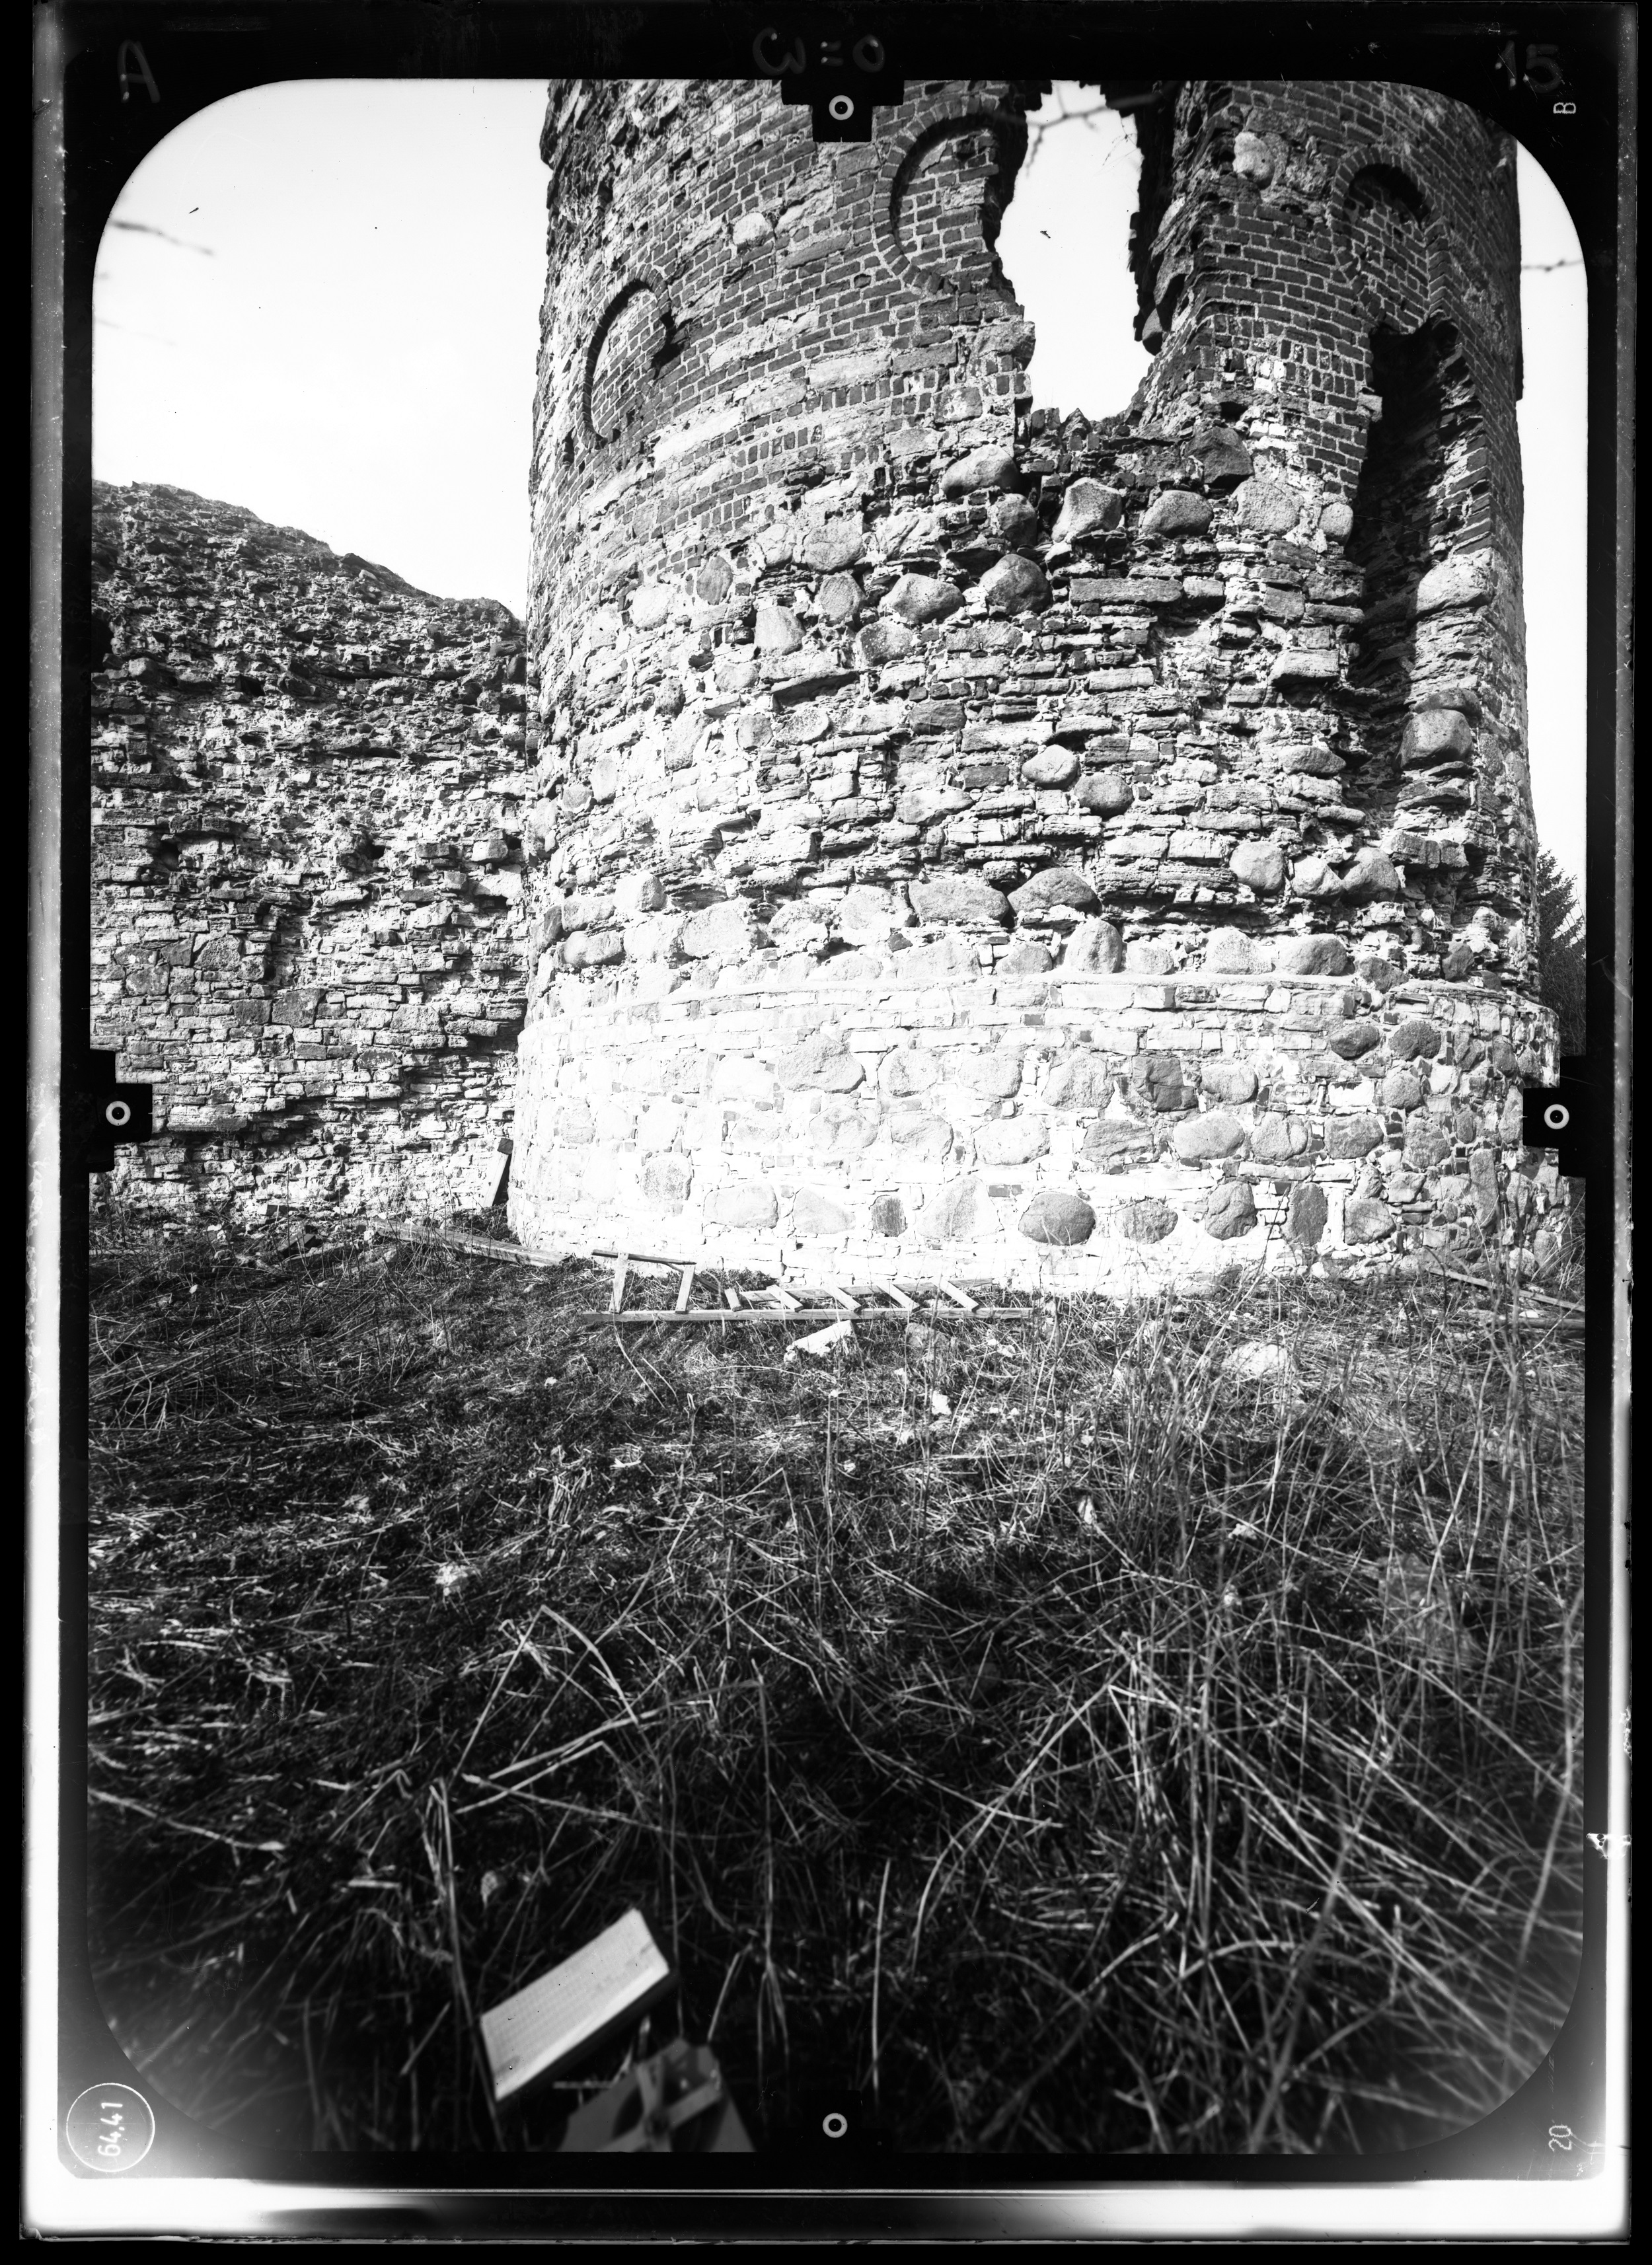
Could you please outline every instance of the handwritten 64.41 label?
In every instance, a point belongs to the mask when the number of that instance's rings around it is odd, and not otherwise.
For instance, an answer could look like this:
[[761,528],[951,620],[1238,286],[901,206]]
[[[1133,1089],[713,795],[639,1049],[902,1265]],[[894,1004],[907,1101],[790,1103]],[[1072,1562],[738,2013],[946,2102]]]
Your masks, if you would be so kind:
[[115,2174],[133,2167],[149,2152],[155,2137],[155,2118],[143,2095],[125,2083],[113,2082],[84,2089],[71,2103],[65,2119],[65,2139],[75,2158],[91,2169]]

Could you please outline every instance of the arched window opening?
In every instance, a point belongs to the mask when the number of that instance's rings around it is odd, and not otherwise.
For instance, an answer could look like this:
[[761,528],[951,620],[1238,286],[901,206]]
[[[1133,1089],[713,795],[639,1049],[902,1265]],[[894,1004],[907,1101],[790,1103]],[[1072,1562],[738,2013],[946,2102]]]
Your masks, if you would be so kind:
[[1425,214],[1416,186],[1395,167],[1377,164],[1360,170],[1349,186],[1343,215],[1350,257],[1373,298],[1381,304],[1385,320],[1398,331],[1415,331],[1428,314],[1430,277]]
[[647,391],[667,355],[670,328],[653,292],[644,282],[631,285],[612,306],[602,322],[590,359],[586,385],[585,414],[588,439],[605,445],[622,441],[642,410]]
[[1022,159],[1019,130],[1001,116],[944,120],[921,137],[896,178],[891,205],[895,237],[901,255],[920,275],[937,284],[980,289],[1002,288],[1002,277],[995,251],[1008,194]]

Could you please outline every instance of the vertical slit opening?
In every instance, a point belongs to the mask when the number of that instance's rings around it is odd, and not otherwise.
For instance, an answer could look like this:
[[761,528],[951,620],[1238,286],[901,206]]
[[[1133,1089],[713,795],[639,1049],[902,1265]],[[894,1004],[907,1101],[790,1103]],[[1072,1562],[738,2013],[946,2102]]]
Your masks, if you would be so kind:
[[1445,467],[1442,368],[1449,340],[1443,325],[1433,324],[1408,334],[1380,329],[1372,338],[1372,387],[1379,402],[1353,502],[1347,556],[1364,571],[1366,606],[1349,682],[1365,700],[1361,795],[1375,821],[1393,817],[1401,779],[1401,744],[1410,708],[1417,644],[1415,601],[1418,586],[1432,564]]

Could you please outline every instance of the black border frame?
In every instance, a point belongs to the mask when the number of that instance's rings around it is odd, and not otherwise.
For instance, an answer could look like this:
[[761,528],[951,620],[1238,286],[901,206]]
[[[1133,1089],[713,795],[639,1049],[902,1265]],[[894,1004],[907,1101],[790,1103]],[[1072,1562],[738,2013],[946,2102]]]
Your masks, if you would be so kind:
[[[1567,201],[1584,248],[1589,290],[1588,1013],[1588,1307],[1585,1827],[1596,1836],[1612,1829],[1613,1694],[1622,1695],[1627,1513],[1621,1322],[1627,1317],[1627,870],[1632,382],[1635,11],[1610,0],[1487,10],[1466,0],[912,0],[842,11],[673,0],[37,0],[31,863],[32,1242],[37,1387],[56,1369],[58,1466],[41,1465],[40,1403],[33,1410],[33,1536],[41,1541],[52,1488],[60,1521],[58,1909],[29,1912],[29,1957],[44,1957],[62,1920],[57,2116],[85,2083],[130,2072],[98,2012],[77,1927],[84,1896],[87,1178],[76,1111],[90,1044],[90,607],[91,283],[99,237],[122,186],[145,154],[192,114],[244,87],[302,77],[758,76],[752,41],[767,26],[879,36],[906,76],[1140,78],[1197,53],[1200,76],[1391,78],[1434,86],[1498,120],[1543,164]],[[1382,2188],[1482,2180],[1576,2178],[1578,2164],[1546,2147],[1551,2123],[1594,2129],[1622,2072],[1605,2065],[1605,1926],[1623,1868],[1586,1866],[1584,1972],[1567,2028],[1528,2084],[1478,2127],[1401,2156],[1351,2158],[893,2158],[872,2184],[777,2185],[762,2162],[630,2159],[623,2186],[599,2188],[557,2158],[282,2155],[227,2143],[158,2101],[156,2144],[135,2179],[200,2177],[258,2182],[258,2224],[277,2239],[350,2233],[752,2236],[1009,2238],[1054,2225],[1044,2205],[1091,2200],[1104,2238],[1107,2194],[1214,2185],[1255,2196],[1287,2186],[1365,2189],[1373,2232]],[[1496,55],[1507,40],[1559,50],[1576,115],[1556,118],[1547,92],[1508,84]],[[39,1330],[55,1240],[40,1224],[58,1180],[61,1309],[55,1343]],[[1264,2210],[1238,2205],[1229,2237],[1267,2238]]]

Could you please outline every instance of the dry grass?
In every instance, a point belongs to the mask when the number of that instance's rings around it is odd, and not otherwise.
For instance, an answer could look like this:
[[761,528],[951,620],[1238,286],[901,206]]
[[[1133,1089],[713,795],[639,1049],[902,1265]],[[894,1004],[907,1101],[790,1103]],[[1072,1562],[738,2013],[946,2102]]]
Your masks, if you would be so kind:
[[[1461,2129],[1525,2078],[1564,2015],[1579,1947],[1582,1348],[1562,1313],[1496,1285],[1255,1284],[1222,1296],[1128,1307],[1087,1301],[930,1332],[869,1322],[830,1366],[782,1358],[793,1328],[590,1329],[572,1317],[606,1302],[599,1269],[535,1274],[434,1245],[156,1230],[113,1220],[101,1226],[93,1271],[92,1940],[104,2002],[131,2055],[178,2105],[239,2135],[318,2149],[496,2148],[536,2136],[488,2106],[474,2016],[640,1902],[682,1973],[681,2029],[714,2043],[761,2148],[810,2147],[826,2105],[853,2101],[859,2133],[905,2151],[1268,2152],[1372,2148]],[[1284,1373],[1248,1381],[1224,1366],[1236,1345],[1284,1347]]]

